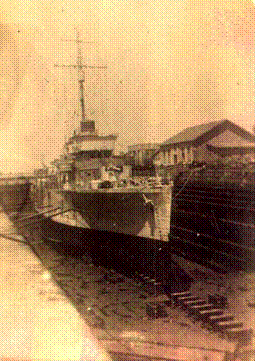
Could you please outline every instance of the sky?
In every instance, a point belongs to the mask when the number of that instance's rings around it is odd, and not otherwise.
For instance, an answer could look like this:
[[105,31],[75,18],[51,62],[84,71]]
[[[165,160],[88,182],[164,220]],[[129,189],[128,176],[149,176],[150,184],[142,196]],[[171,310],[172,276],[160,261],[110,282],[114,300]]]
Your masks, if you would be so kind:
[[0,17],[0,172],[23,171],[40,166],[42,159],[47,163],[57,157],[61,151],[65,138],[79,123],[77,73],[74,67],[55,67],[54,64],[76,64],[75,27],[79,30],[83,40],[82,51],[84,65],[107,65],[107,70],[85,70],[86,113],[89,119],[94,119],[101,134],[118,133],[118,149],[125,150],[127,145],[148,142],[162,142],[183,129],[193,125],[227,118],[252,132],[254,122],[254,74],[255,70],[254,39],[255,28],[254,17],[254,2],[247,0],[110,0],[78,0],[74,2],[62,0],[3,0]]

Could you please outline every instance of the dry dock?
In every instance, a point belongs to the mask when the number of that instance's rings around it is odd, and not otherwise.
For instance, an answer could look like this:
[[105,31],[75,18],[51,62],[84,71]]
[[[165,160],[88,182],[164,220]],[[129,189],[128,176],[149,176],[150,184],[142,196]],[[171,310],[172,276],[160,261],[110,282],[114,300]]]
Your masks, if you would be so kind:
[[[42,241],[36,227],[27,232],[23,232],[28,245],[2,238],[0,246],[1,258],[0,276],[1,280],[1,321],[0,360],[106,360],[110,358],[116,360],[225,360],[233,358],[238,345],[201,326],[201,322],[192,321],[184,310],[172,304],[169,297],[149,288],[145,284],[137,282],[115,271],[93,264],[90,255]],[[6,217],[1,215],[1,230],[10,233],[12,227]],[[157,305],[158,315],[152,315],[151,308]]]

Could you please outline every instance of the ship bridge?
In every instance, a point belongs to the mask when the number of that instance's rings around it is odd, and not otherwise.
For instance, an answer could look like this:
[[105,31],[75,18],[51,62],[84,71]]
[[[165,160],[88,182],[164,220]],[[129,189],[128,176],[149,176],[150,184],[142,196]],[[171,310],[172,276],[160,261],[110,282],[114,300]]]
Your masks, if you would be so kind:
[[85,157],[88,156],[89,158],[102,157],[109,157],[113,154],[115,147],[115,142],[118,136],[114,134],[106,135],[99,135],[95,128],[95,122],[90,120],[82,121],[79,131],[74,131],[74,133],[69,139],[66,144],[67,153],[72,154],[80,155]]

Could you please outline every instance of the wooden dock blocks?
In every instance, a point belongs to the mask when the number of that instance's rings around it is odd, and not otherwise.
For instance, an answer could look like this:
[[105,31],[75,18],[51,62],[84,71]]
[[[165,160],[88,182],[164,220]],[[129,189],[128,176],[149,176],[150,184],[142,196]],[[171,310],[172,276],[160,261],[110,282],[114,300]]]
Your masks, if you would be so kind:
[[225,330],[229,328],[229,329],[240,328],[243,326],[242,322],[231,320],[227,321],[220,321],[216,323],[215,327],[220,330]]
[[182,304],[184,304],[184,306],[188,307],[198,305],[198,306],[200,305],[204,305],[208,303],[206,301],[201,299],[196,299],[198,300],[190,300],[186,301]]
[[177,298],[178,301],[183,303],[184,302],[189,301],[193,300],[191,301],[199,300],[199,299],[198,297],[190,296],[182,296]]
[[226,313],[221,314],[223,315],[217,315],[209,316],[209,321],[212,323],[216,323],[222,321],[226,321],[233,320],[234,318],[234,316],[230,314]]
[[224,310],[216,308],[210,308],[212,309],[200,310],[198,311],[198,315],[199,314],[201,318],[209,318],[209,316],[214,315],[219,315],[223,314]]
[[[212,326],[212,327],[216,332],[218,331],[226,334],[229,339],[234,340],[239,340],[243,344],[250,340],[252,336],[252,331],[243,329],[243,323],[239,321],[234,320],[234,315],[227,313],[224,309],[227,305],[227,298],[217,295],[209,295],[207,301],[194,296],[188,291],[179,292],[171,293],[171,298],[174,304],[178,304],[187,309],[190,315],[194,315],[195,318],[199,320],[200,318],[205,323]],[[172,302],[168,301],[165,305],[172,306]],[[158,312],[154,311],[155,315],[158,315]]]
[[174,301],[178,301],[176,300],[180,297],[191,296],[191,295],[190,291],[182,291],[184,292],[179,292],[171,293],[171,297]]
[[200,311],[213,309],[214,307],[213,305],[208,303],[203,303],[205,304],[199,304],[193,305],[189,307],[190,310],[196,313]]

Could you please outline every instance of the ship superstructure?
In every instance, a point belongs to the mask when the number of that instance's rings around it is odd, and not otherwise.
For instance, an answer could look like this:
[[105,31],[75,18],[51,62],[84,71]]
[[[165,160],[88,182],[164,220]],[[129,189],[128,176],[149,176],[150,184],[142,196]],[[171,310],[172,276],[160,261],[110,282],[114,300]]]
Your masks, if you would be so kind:
[[131,171],[132,166],[127,163],[124,157],[114,155],[114,148],[117,135],[100,136],[95,130],[95,121],[82,121],[80,129],[75,131],[71,138],[65,144],[66,153],[58,163],[59,188],[51,191],[51,202],[64,199],[69,208],[76,210],[82,216],[85,227],[96,230],[113,232],[167,241],[170,227],[171,195],[171,186],[163,186],[159,181],[145,178],[138,181],[133,179]]
[[66,141],[64,148],[64,153],[56,163],[56,165],[59,171],[59,182],[62,186],[64,184],[85,186],[93,180],[101,179],[103,175],[104,171],[103,167],[108,167],[115,163],[120,164],[120,159],[113,156],[115,147],[115,142],[118,136],[113,134],[107,135],[99,135],[95,128],[95,122],[90,120],[85,121],[81,121],[80,129],[74,131],[73,135]]

